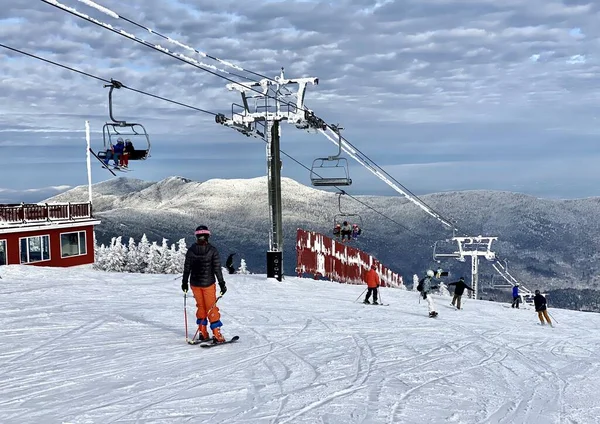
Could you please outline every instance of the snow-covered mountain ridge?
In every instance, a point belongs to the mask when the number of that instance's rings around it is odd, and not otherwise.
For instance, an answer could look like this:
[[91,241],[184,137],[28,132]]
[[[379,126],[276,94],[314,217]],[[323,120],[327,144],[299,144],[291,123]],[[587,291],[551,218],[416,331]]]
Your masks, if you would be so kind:
[[[449,192],[419,196],[446,217],[456,220],[458,227],[472,235],[499,236],[495,251],[508,261],[510,271],[527,285],[542,284],[547,290],[561,288],[597,288],[600,280],[594,270],[600,243],[600,199],[556,200],[541,199],[518,193],[479,190],[475,191]],[[145,232],[150,240],[161,240],[164,235],[173,242],[184,236],[191,242],[193,230],[199,224],[209,225],[213,233],[213,242],[225,252],[237,252],[245,258],[251,271],[264,272],[268,239],[269,215],[266,177],[250,179],[220,179],[198,182],[178,177],[171,177],[156,183],[128,178],[119,178],[94,185],[94,213],[104,222],[96,229],[99,240],[104,243],[114,236],[134,237],[137,241]],[[435,265],[432,260],[432,246],[435,241],[453,236],[440,223],[400,196],[356,196],[365,203],[409,229],[404,229],[347,196],[342,196],[342,212],[359,214],[363,222],[364,237],[357,243],[358,247],[378,257],[386,264],[402,274],[407,282],[412,281],[412,275]],[[330,233],[335,215],[339,213],[336,193],[307,187],[285,177],[282,181],[283,219],[285,232],[284,269],[287,275],[294,275],[295,256],[294,245],[296,227]],[[47,201],[87,201],[87,187],[81,186],[54,197]],[[441,264],[455,275],[470,275],[470,264],[450,260]],[[481,271],[483,287],[494,271],[482,260]]]

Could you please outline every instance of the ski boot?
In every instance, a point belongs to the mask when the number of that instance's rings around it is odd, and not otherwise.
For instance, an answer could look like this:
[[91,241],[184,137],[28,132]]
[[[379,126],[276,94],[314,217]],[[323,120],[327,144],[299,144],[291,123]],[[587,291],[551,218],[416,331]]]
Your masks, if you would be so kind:
[[435,317],[439,314],[437,312],[433,311],[429,313],[429,317]]
[[362,302],[365,304],[370,304],[369,300],[366,299]]
[[223,343],[226,341],[225,337],[221,334],[220,329],[219,327],[212,329],[213,335],[213,342],[214,344]]
[[376,301],[372,301],[374,302],[371,304],[375,305],[379,305],[380,304]]

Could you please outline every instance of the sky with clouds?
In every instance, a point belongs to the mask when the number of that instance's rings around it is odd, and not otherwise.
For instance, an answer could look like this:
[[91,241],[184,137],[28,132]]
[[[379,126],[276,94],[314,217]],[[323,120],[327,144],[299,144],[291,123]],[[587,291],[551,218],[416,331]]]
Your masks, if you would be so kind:
[[[319,77],[319,85],[307,87],[306,104],[327,122],[342,124],[345,138],[415,194],[454,190],[485,189],[516,191],[548,198],[574,198],[600,195],[600,155],[598,151],[600,92],[600,3],[589,0],[428,0],[376,1],[369,0],[303,1],[257,0],[241,8],[239,0],[98,0],[100,4],[122,16],[218,58],[225,59],[263,75],[276,76],[284,66],[287,77]],[[102,126],[108,118],[108,91],[100,81],[0,48],[1,69],[0,88],[0,202],[40,200],[67,186],[87,184],[84,123],[90,121],[94,149],[102,147]],[[109,79],[114,78],[131,87],[214,112],[230,114],[232,102],[240,103],[239,93],[226,90],[227,81],[36,0],[14,0],[0,9],[0,43]],[[115,118],[143,123],[151,136],[152,156],[148,161],[133,163],[129,176],[154,181],[176,174],[199,181],[215,178],[242,178],[266,175],[265,143],[214,123],[213,116],[124,90],[114,92]],[[321,135],[304,132],[283,123],[281,149],[309,167],[314,158],[335,154],[335,146]],[[242,73],[178,47],[122,19],[115,19],[78,0],[64,0],[60,3],[156,44],[235,73]],[[351,194],[397,195],[393,190],[350,159]],[[309,186],[309,172],[284,156],[282,174]],[[97,165],[93,170],[94,183],[112,177]]]

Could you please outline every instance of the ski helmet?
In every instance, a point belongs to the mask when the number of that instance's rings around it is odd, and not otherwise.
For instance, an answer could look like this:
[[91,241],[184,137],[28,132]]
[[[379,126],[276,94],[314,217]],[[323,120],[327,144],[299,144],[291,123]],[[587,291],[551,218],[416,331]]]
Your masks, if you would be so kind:
[[432,270],[427,270],[427,273],[426,273],[428,277],[433,277],[434,275],[434,271]]
[[536,295],[541,293],[540,292],[539,290],[535,290],[535,293]]
[[372,270],[376,270],[377,267],[376,264],[372,264],[371,267]]
[[197,238],[201,238],[208,239],[208,238],[211,234],[207,226],[201,225],[196,228],[195,234]]
[[464,281],[464,277],[460,277],[459,281],[460,279],[460,281]]

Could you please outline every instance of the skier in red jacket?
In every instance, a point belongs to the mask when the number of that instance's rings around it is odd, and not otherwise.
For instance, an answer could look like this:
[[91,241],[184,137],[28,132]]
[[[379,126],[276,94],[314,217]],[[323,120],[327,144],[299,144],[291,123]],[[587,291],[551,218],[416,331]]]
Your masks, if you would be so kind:
[[370,304],[369,299],[372,293],[373,295],[373,304],[378,306],[378,288],[380,284],[380,279],[377,273],[375,264],[373,264],[369,270],[365,272],[364,279],[368,287],[367,294],[363,303]]

